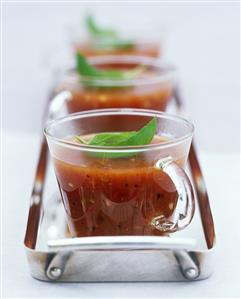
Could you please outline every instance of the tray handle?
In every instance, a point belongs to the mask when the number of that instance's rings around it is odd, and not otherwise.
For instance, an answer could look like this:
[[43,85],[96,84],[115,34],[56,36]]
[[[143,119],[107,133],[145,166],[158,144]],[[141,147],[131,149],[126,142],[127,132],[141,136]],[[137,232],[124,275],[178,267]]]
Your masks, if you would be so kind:
[[[39,157],[36,169],[33,187],[30,201],[30,205],[24,243],[26,247],[33,249],[35,248],[38,234],[39,226],[42,216],[42,200],[45,181],[48,164],[48,148],[46,140],[41,132],[41,144]],[[63,107],[65,102],[71,99],[72,95],[69,91],[64,90],[55,96],[53,90],[46,104],[44,116],[44,123],[52,120],[56,117]]]
[[200,274],[199,266],[196,264],[191,255],[190,249],[195,248],[196,239],[177,238],[148,236],[121,236],[115,237],[89,237],[75,238],[51,240],[48,243],[49,248],[56,251],[52,257],[46,269],[46,275],[50,281],[55,281],[60,280],[65,271],[66,266],[72,254],[77,250],[89,251],[92,250],[108,250],[112,251],[119,250],[160,250],[166,250],[170,249],[174,250],[174,257],[182,275],[188,280],[195,280]]

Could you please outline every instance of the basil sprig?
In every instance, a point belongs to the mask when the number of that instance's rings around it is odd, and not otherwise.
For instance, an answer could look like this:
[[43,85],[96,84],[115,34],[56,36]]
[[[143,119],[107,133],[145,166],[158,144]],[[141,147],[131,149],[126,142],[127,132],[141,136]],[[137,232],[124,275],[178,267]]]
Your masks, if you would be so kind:
[[[117,147],[126,146],[140,146],[150,144],[157,130],[157,120],[158,119],[154,118],[143,127],[137,131],[133,131],[117,133],[100,133],[95,135],[88,143],[84,141],[81,137],[75,135],[75,140],[82,144],[84,143],[89,145],[98,146],[113,146]],[[108,151],[102,153],[96,152],[92,152],[91,155],[101,158],[118,158],[129,157],[134,156],[138,154],[137,152],[123,152],[113,153]]]
[[85,78],[84,83],[89,86],[102,86],[102,84],[99,80],[99,79],[114,80],[130,80],[135,78],[146,69],[146,66],[142,65],[137,66],[132,69],[127,71],[115,70],[99,70],[90,64],[84,56],[77,52],[76,57],[76,67],[78,74],[84,78]]
[[134,43],[132,41],[126,40],[122,40],[119,36],[118,32],[112,29],[106,28],[102,28],[97,25],[95,21],[91,15],[86,16],[86,25],[88,30],[90,34],[94,40],[94,44],[95,48],[102,50],[109,50],[122,49],[122,50],[126,49],[130,49],[134,47]]
[[116,31],[112,29],[108,29],[100,28],[96,23],[91,15],[88,15],[86,18],[86,23],[89,33],[95,38],[117,38],[118,35]]

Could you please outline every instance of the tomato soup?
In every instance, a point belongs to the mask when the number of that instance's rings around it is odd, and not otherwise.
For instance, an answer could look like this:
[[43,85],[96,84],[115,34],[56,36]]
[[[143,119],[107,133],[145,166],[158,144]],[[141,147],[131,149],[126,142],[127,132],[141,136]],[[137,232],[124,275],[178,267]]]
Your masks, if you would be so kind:
[[[54,158],[54,164],[57,178],[60,189],[70,231],[71,235],[79,237],[84,236],[103,236],[126,235],[163,235],[172,223],[172,218],[174,217],[178,199],[177,191],[169,176],[155,166],[153,162],[153,157],[149,157],[148,154],[143,153],[133,156],[114,159],[96,157],[90,154],[71,156],[71,163],[58,159]],[[167,141],[166,137],[155,136],[152,143],[162,143]],[[159,223],[166,223],[163,226],[155,227],[155,219],[159,219]],[[184,159],[180,158],[176,163],[183,165]],[[64,151],[58,156],[65,156]]]

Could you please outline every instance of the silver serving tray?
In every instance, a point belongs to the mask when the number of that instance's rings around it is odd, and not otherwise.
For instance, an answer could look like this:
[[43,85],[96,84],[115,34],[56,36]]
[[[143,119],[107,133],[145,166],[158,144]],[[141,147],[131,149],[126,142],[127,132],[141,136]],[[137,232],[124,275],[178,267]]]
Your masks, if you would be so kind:
[[[139,281],[193,281],[207,278],[213,273],[212,260],[212,253],[214,248],[215,238],[214,226],[207,193],[194,146],[192,143],[189,158],[189,172],[195,191],[196,210],[192,223],[182,231],[174,233],[169,236],[124,236],[69,238],[65,216],[57,186],[52,164],[48,159],[48,152],[46,143],[43,139],[34,183],[24,244],[32,276],[37,279],[45,281],[74,282],[108,282]],[[176,93],[175,102],[180,113],[182,107],[180,99]]]

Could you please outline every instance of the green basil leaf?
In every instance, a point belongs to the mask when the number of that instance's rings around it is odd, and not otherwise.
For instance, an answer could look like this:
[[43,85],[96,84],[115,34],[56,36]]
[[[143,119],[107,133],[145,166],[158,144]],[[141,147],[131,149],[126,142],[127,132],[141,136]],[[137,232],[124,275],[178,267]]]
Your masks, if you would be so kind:
[[132,69],[127,71],[113,70],[112,69],[108,70],[99,70],[90,64],[89,63],[85,57],[79,53],[77,53],[76,56],[76,68],[79,75],[86,79],[87,80],[83,80],[83,84],[90,87],[113,87],[112,83],[111,86],[102,85],[102,84],[99,80],[100,79],[115,80],[128,80],[133,79],[136,77],[146,69],[146,66],[142,65],[137,66]]
[[77,71],[81,76],[94,77],[98,77],[99,71],[94,67],[90,64],[89,64],[87,60],[84,56],[79,53],[77,53],[76,56],[76,67]]
[[139,75],[145,70],[146,70],[147,67],[144,65],[139,65],[130,70],[124,72],[123,77],[124,75],[124,79],[133,79],[137,77]]
[[116,133],[104,133],[96,134],[90,142],[89,144],[91,145],[102,146],[111,146],[114,144],[121,143],[119,142],[124,141],[137,133],[134,131],[130,131],[132,132]]
[[135,46],[133,42],[129,40],[122,40],[115,38],[117,39],[97,39],[93,44],[94,48],[98,50],[105,50],[109,51],[114,50],[127,50],[131,49]]
[[[139,146],[143,145],[150,144],[156,132],[157,128],[157,120],[158,119],[154,118],[145,125],[145,126],[138,131],[134,131],[118,133],[103,133],[97,134],[90,140],[89,145],[102,146]],[[117,158],[130,157],[138,154],[135,152],[126,152],[112,153],[107,150],[105,153],[91,152],[90,155],[101,158]]]
[[82,144],[86,144],[86,143],[80,136],[76,136],[74,137],[75,141],[76,141]]
[[154,118],[150,121],[142,128],[133,135],[128,138],[125,142],[120,142],[120,144],[118,145],[125,146],[134,146],[150,144],[156,132],[157,128],[157,120],[158,119]]
[[86,25],[90,34],[94,37],[101,38],[116,38],[118,35],[116,31],[112,29],[104,29],[99,27],[96,23],[91,15],[88,15],[86,18]]
[[116,40],[118,39],[115,40],[111,43],[108,44],[109,49],[111,49],[116,50],[114,49],[121,50],[126,50],[133,49],[135,45],[134,44],[132,41],[126,40]]
[[131,41],[125,40],[121,40],[116,30],[110,29],[105,29],[98,26],[95,21],[91,15],[86,16],[86,25],[88,30],[90,34],[95,40],[94,46],[96,49],[105,50],[111,50],[120,49],[124,50],[126,49],[130,49],[134,47],[134,43]]

